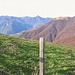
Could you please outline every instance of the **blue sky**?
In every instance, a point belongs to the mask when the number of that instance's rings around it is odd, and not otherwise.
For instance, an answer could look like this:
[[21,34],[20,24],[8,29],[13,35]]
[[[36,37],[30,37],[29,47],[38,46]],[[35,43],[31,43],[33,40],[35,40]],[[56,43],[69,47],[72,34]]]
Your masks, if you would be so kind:
[[16,16],[37,16],[38,15],[44,17],[52,17],[55,18],[53,17],[66,16],[71,16],[69,17],[75,16],[75,0],[0,0],[0,17],[1,15]]

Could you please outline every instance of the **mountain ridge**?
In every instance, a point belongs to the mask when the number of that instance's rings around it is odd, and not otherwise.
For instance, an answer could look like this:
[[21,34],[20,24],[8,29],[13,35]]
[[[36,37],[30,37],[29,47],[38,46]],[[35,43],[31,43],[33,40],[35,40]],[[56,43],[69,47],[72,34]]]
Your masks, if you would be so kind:
[[33,17],[27,17],[29,16],[25,17],[21,17],[7,16],[0,16],[0,33],[5,34],[14,34],[22,31],[25,30],[29,29],[42,24],[47,22],[51,20],[53,19],[51,18],[44,18],[39,16]]
[[[73,38],[73,42],[70,42],[72,41],[67,40],[69,38],[70,39],[74,37],[75,31],[75,17],[57,17],[59,18],[55,18],[51,21],[36,28],[31,29],[26,31],[24,31],[18,34],[17,36],[24,38],[28,38],[33,40],[37,40],[41,37],[45,37],[45,40],[48,41],[54,42],[63,43],[71,45],[75,45],[74,43],[73,43],[75,41]],[[66,41],[65,40],[66,38]]]

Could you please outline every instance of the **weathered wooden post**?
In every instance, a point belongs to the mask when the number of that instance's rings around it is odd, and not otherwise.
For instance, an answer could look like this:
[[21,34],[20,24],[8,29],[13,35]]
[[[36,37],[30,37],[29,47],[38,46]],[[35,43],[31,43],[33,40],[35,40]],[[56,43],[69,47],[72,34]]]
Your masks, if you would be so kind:
[[39,56],[40,56],[39,69],[40,67],[39,75],[44,75],[44,50],[45,42],[45,38],[43,37],[42,36],[39,40],[39,44],[40,52],[39,50],[40,54]]

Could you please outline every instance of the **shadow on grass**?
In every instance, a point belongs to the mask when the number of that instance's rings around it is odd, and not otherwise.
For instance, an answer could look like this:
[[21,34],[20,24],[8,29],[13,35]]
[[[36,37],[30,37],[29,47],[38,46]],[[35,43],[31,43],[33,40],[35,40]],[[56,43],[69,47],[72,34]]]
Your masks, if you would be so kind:
[[75,67],[71,67],[66,70],[60,70],[59,69],[58,74],[65,75],[75,75]]

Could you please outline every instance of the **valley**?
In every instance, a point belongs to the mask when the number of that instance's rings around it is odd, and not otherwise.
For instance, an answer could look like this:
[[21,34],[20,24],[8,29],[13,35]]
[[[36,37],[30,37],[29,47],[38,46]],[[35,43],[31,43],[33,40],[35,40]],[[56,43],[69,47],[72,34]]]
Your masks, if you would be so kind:
[[[48,22],[41,25],[37,25],[36,27],[31,28],[27,30],[24,29],[24,30],[19,33],[11,34],[6,32],[9,31],[13,28],[10,28],[12,24],[6,20],[4,21],[8,23],[4,23],[2,26],[3,21],[1,24],[2,28],[1,29],[5,26],[3,26],[4,24],[6,26],[6,30],[5,27],[2,31],[2,34],[0,34],[0,75],[39,75],[39,38],[41,37],[45,37],[45,59],[44,63],[45,66],[44,71],[45,75],[74,75],[75,73],[75,17],[57,17],[59,18],[54,18],[54,19]],[[14,24],[18,29],[19,24],[21,26],[21,20],[17,19],[18,20],[17,24],[15,21]],[[16,29],[14,26],[14,33]],[[19,21],[20,23],[18,23]],[[4,33],[5,32],[7,33]]]

